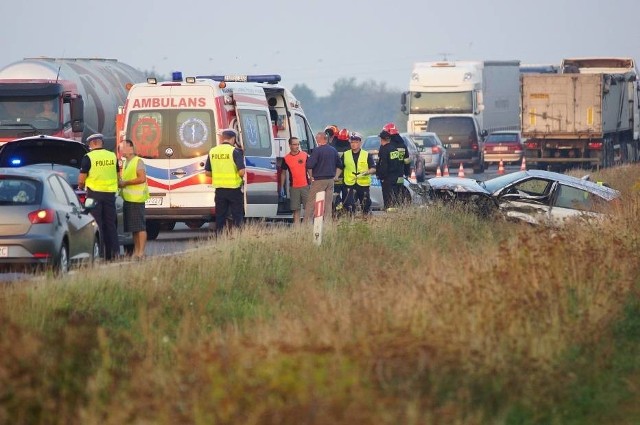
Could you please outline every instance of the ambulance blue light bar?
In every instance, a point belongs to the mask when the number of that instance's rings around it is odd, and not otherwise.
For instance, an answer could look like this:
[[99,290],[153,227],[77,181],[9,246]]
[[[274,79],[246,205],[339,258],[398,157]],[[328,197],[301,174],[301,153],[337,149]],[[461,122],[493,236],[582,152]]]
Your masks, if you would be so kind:
[[172,81],[174,82],[178,82],[182,81],[182,72],[178,71],[174,71],[173,73],[172,71]]
[[210,75],[198,76],[195,78],[204,79],[209,79],[220,82],[244,82],[257,83],[276,84],[281,81],[281,76],[276,74],[266,74],[264,75]]

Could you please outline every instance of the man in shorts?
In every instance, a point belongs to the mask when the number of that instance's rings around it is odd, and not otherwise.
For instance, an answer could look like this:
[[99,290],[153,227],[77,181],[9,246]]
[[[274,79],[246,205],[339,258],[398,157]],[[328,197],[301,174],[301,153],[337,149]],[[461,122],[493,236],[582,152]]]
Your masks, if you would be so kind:
[[296,225],[300,223],[300,215],[301,206],[307,203],[309,192],[309,179],[306,166],[307,162],[308,154],[300,149],[300,143],[299,139],[292,136],[289,140],[290,153],[284,157],[281,168],[280,185],[280,194],[281,198],[286,198],[285,183],[287,173],[284,171],[288,171],[290,184],[290,207],[293,212],[293,220]]

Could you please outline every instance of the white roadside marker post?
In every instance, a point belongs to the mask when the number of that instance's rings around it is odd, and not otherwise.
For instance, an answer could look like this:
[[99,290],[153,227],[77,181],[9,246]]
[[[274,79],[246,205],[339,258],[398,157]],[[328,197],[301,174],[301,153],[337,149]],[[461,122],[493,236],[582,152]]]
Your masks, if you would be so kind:
[[322,191],[317,193],[315,197],[313,226],[314,244],[320,247],[322,240],[323,225],[323,221],[325,202],[325,193],[326,192]]

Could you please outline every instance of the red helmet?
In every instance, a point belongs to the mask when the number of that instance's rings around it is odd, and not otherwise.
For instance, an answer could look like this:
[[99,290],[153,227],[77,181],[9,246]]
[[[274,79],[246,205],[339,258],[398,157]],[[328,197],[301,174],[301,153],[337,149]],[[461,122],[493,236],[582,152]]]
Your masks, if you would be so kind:
[[324,132],[329,136],[327,137],[332,137],[338,133],[339,131],[338,127],[335,125],[329,125],[325,128]]
[[388,133],[392,135],[399,134],[399,133],[394,123],[387,123],[382,129],[383,131],[387,131]]
[[341,130],[340,130],[337,136],[337,139],[340,140],[345,141],[349,140],[349,132],[346,128]]

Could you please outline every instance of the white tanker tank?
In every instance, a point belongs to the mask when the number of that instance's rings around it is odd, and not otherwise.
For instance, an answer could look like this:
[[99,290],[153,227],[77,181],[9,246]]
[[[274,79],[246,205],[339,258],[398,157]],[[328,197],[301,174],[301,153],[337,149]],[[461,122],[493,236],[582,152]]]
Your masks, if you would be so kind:
[[105,148],[114,149],[116,126],[115,121],[119,106],[124,105],[129,85],[145,81],[145,75],[132,67],[114,59],[84,58],[25,58],[24,60],[12,63],[0,69],[0,144],[16,138],[36,134],[44,134],[84,141],[91,133],[101,133],[105,135]]

